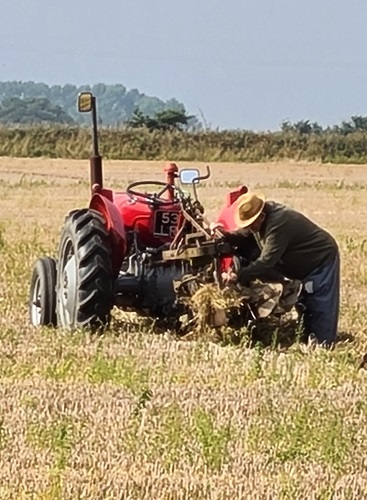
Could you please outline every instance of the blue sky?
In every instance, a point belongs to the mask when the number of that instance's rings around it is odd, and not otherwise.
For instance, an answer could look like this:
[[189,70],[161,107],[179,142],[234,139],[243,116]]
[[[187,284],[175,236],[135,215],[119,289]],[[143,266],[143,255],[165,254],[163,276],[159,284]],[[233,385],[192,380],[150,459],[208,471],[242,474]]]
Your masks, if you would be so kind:
[[174,97],[184,104],[189,112],[204,117],[207,124],[214,128],[243,128],[257,130],[277,130],[283,120],[297,121],[305,118],[323,125],[340,123],[354,115],[367,115],[367,0],[162,0],[0,0],[0,80],[40,81],[49,84],[123,83],[128,89],[136,88],[141,92],[164,99]]

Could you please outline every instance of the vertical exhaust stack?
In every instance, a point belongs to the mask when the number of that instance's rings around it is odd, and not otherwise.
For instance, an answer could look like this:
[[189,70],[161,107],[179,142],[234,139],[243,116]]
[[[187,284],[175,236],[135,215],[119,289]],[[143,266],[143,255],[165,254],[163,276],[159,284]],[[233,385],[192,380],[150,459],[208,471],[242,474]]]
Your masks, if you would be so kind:
[[78,96],[78,111],[82,113],[92,112],[92,123],[93,127],[92,131],[93,135],[93,150],[90,159],[90,176],[91,190],[92,194],[102,191],[103,186],[102,163],[102,158],[99,153],[97,120],[96,97],[90,92],[81,92]]

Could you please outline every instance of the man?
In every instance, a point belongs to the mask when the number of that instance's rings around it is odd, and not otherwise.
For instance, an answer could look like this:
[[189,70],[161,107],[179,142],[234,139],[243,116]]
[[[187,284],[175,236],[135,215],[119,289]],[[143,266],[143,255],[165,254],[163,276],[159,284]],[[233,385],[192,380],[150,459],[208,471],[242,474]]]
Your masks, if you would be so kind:
[[305,331],[308,335],[313,334],[319,343],[329,345],[336,341],[339,311],[340,266],[339,249],[333,237],[302,214],[275,201],[266,201],[263,194],[249,192],[239,197],[236,202],[235,221],[239,229],[236,231],[224,233],[224,239],[240,249],[249,233],[253,235],[260,249],[260,255],[237,273],[228,273],[224,281],[231,282],[238,280],[243,285],[252,279],[264,277],[275,271],[288,278],[302,280],[303,286],[300,301],[305,309],[303,318]]

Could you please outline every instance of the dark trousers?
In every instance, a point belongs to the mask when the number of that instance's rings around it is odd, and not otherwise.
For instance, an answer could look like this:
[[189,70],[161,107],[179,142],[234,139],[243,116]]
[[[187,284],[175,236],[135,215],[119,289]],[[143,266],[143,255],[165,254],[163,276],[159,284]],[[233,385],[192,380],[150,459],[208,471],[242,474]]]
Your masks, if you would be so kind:
[[308,275],[303,281],[303,290],[300,298],[300,302],[304,307],[303,320],[306,335],[314,334],[318,342],[329,345],[335,342],[337,334],[339,313],[340,287],[340,259],[338,254],[334,259],[330,260]]

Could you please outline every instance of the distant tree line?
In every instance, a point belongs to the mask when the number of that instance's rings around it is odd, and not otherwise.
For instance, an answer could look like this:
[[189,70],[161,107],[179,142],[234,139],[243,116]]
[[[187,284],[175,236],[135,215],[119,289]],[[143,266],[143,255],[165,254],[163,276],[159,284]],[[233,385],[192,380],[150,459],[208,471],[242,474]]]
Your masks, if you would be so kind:
[[[177,130],[183,132],[201,131],[203,127],[199,119],[193,115],[188,115],[183,104],[173,98],[166,101],[140,93],[137,89],[128,90],[121,84],[108,85],[100,83],[91,86],[87,85],[77,86],[70,84],[49,86],[43,83],[10,81],[0,83],[0,124],[8,125],[43,124],[72,125],[83,125],[90,124],[90,118],[84,114],[78,113],[76,106],[78,92],[91,91],[97,98],[98,114],[100,125],[109,127],[122,128],[145,128],[151,131],[155,130],[166,131]],[[340,134],[346,136],[355,132],[367,132],[367,117],[356,115],[338,125],[323,127],[319,123],[308,120],[301,120],[296,122],[284,121],[280,126],[281,132],[302,135],[314,135],[319,136]]]
[[32,123],[84,124],[89,123],[88,117],[77,112],[76,105],[78,93],[82,91],[91,91],[97,97],[99,121],[103,126],[121,126],[129,122],[133,118],[134,112],[140,112],[143,116],[152,117],[168,110],[186,116],[185,106],[173,98],[166,101],[140,93],[137,89],[128,90],[121,84],[108,85],[101,83],[90,86],[88,85],[77,86],[70,84],[49,86],[43,83],[9,81],[0,83],[0,124]]
[[178,161],[238,161],[249,162],[274,161],[286,159],[318,161],[336,163],[367,163],[367,117],[356,115],[338,125],[323,127],[315,121],[303,120],[294,122],[286,121],[280,125],[280,130],[273,132],[255,132],[247,130],[212,130],[203,127],[197,117],[187,113],[184,106],[174,99],[164,102],[157,98],[145,96],[136,90],[127,91],[123,85],[109,85],[99,84],[92,86],[56,85],[50,87],[42,83],[24,82],[0,82],[0,139],[0,156],[84,158],[89,156],[91,144],[90,137],[90,128],[83,125],[90,124],[90,116],[78,113],[76,108],[77,94],[83,90],[91,91],[98,99],[98,115],[100,120],[101,146],[104,157],[112,159],[134,159],[157,160],[174,159]]
[[295,122],[285,121],[281,124],[281,130],[285,132],[295,132],[301,134],[313,134],[320,135],[326,133],[338,133],[343,135],[347,135],[351,133],[363,131],[367,131],[367,117],[355,115],[348,121],[342,121],[341,125],[328,126],[324,128],[316,122],[311,122],[308,120],[303,120]]
[[41,123],[58,124],[75,124],[74,119],[65,112],[61,106],[52,104],[47,98],[28,98],[12,97],[10,98],[4,99],[0,105],[0,123],[7,124],[37,124]]

